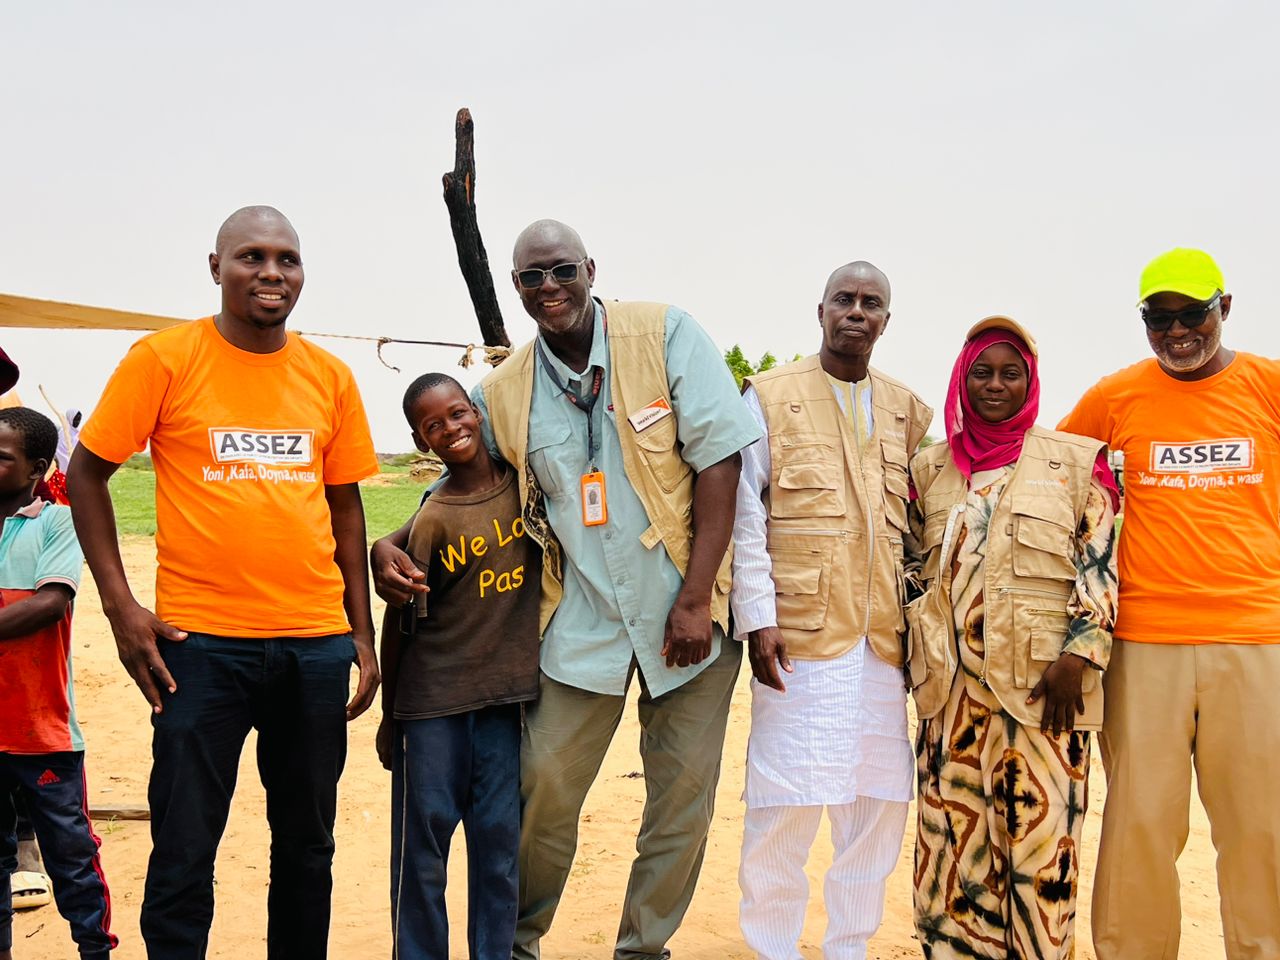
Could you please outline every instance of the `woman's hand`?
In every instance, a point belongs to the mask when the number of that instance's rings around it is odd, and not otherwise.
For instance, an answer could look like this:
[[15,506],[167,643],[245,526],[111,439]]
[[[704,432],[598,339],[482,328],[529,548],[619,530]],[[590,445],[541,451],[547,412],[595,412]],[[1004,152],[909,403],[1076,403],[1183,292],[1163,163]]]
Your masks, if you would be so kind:
[[1082,689],[1083,670],[1091,668],[1089,661],[1082,657],[1065,652],[1047,668],[1027,699],[1027,704],[1033,704],[1043,697],[1044,703],[1041,725],[1041,731],[1047,733],[1051,726],[1054,737],[1073,730],[1075,715],[1085,711]]

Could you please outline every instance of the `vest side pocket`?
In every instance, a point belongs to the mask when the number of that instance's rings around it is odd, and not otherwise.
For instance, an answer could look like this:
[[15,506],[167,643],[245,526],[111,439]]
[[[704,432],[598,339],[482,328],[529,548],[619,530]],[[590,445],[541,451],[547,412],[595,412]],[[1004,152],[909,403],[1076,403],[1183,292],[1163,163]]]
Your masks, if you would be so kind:
[[1047,667],[1059,657],[1069,629],[1069,619],[1066,612],[1067,596],[1063,596],[1059,605],[1052,597],[1033,594],[1013,597],[1013,623],[1014,627],[1013,678],[1015,687],[1026,689],[1034,687]]
[[827,550],[791,548],[787,549],[773,548],[770,552],[775,593],[777,623],[780,628],[803,630],[820,630],[826,621],[831,582],[832,552]]
[[939,594],[936,587],[932,587],[906,607],[904,612],[907,628],[907,664],[906,673],[919,718],[925,719],[935,716],[944,706],[949,693],[953,671],[949,667],[948,646],[954,642],[948,624],[939,607]]

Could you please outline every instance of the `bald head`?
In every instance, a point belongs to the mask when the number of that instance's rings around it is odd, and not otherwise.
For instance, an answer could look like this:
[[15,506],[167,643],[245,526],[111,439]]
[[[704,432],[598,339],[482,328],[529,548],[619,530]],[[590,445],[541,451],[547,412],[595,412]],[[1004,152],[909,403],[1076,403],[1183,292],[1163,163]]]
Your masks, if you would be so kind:
[[830,274],[825,286],[823,296],[824,301],[828,298],[832,290],[843,283],[851,281],[874,281],[882,285],[885,299],[885,306],[888,306],[891,291],[888,278],[881,270],[869,262],[865,261],[854,261],[839,267]]
[[528,258],[533,250],[555,249],[563,251],[566,255],[569,262],[580,260],[587,257],[585,245],[576,230],[564,223],[551,219],[542,219],[529,224],[518,236],[513,247],[513,267],[518,270],[527,265]]
[[294,239],[294,246],[298,245],[297,234],[289,220],[276,208],[264,205],[253,205],[240,208],[231,214],[223,223],[218,231],[215,242],[215,253],[221,256],[230,245],[247,235],[252,235],[265,228],[285,227]]

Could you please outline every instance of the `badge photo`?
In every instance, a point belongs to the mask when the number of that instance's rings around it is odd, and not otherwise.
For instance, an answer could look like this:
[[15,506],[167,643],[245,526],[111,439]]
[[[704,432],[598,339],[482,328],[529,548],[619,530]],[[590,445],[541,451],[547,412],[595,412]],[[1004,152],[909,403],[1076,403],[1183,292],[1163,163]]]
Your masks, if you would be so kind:
[[606,524],[608,518],[605,479],[604,473],[597,471],[582,475],[581,480],[581,498],[583,522],[584,526],[596,526]]

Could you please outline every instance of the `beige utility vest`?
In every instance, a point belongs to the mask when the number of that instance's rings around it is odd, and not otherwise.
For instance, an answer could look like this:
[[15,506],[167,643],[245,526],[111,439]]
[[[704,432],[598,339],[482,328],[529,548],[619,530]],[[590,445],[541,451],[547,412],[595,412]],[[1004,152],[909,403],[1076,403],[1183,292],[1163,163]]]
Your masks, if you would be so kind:
[[[1021,454],[990,518],[984,568],[984,670],[978,681],[989,687],[1007,712],[1023,724],[1039,726],[1044,700],[1028,706],[1025,700],[1048,666],[1060,657],[1071,624],[1067,605],[1077,578],[1075,535],[1085,510],[1094,463],[1105,445],[1089,438],[1034,427],[1026,434]],[[951,593],[951,566],[963,527],[968,484],[953,462],[947,443],[936,443],[917,454],[910,464],[924,526],[921,544],[925,593],[907,608],[910,679],[920,718],[933,717],[945,706],[958,664]],[[1100,730],[1104,694],[1095,669],[1084,671],[1085,711],[1074,720],[1077,729]]]
[[861,450],[816,355],[751,377],[746,382],[755,388],[767,424],[771,471],[767,494],[767,542],[776,594],[777,622],[791,658],[821,660],[843,655],[865,635],[880,658],[895,666],[903,665],[903,535],[906,525],[909,456],[923,437],[932,418],[932,410],[904,385],[871,369],[873,435]]
[[[627,416],[660,398],[672,402],[665,364],[665,304],[605,301],[610,364],[611,396],[626,475],[651,522],[638,541],[647,550],[661,544],[682,577],[687,573],[693,533],[692,518],[694,471],[680,456],[675,416],[669,416],[639,433],[631,428]],[[529,424],[536,355],[533,340],[519,348],[481,383],[494,437],[502,457],[516,467],[526,531],[543,546],[541,629],[544,633],[563,595],[562,551],[547,523],[543,497],[527,459]],[[711,617],[727,634],[732,562],[731,546],[719,568],[711,600]]]

